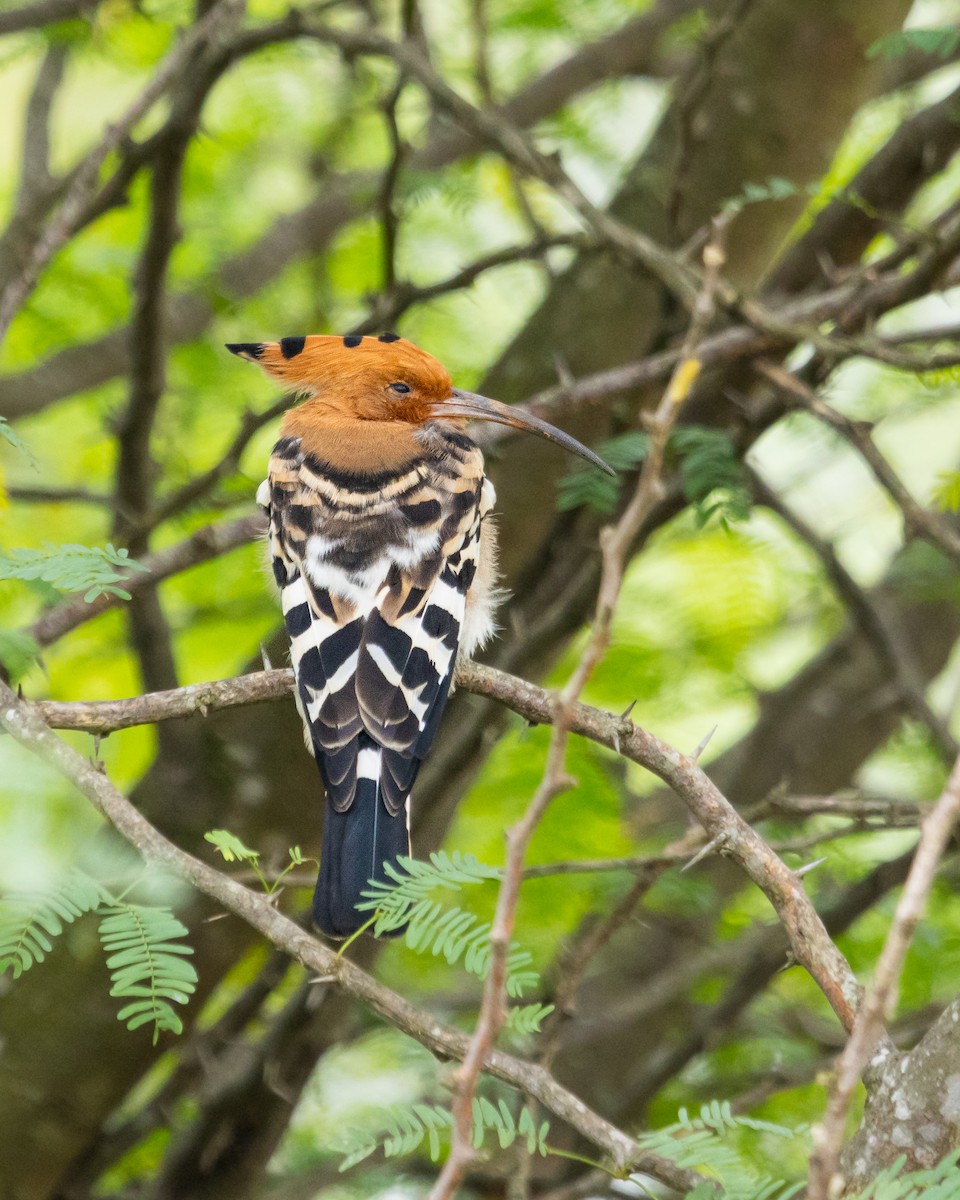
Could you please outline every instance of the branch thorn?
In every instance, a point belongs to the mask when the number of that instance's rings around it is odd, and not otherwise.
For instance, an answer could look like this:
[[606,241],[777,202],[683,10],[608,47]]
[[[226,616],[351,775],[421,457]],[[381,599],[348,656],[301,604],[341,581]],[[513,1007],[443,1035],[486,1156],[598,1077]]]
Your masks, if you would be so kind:
[[716,723],[706,734],[697,745],[690,757],[693,762],[697,762],[713,737],[719,727]]
[[827,861],[827,855],[803,865],[794,872],[797,877],[801,877],[811,872],[820,865]]
[[725,832],[721,832],[702,847],[681,869],[681,873],[689,870],[724,844],[727,836]]

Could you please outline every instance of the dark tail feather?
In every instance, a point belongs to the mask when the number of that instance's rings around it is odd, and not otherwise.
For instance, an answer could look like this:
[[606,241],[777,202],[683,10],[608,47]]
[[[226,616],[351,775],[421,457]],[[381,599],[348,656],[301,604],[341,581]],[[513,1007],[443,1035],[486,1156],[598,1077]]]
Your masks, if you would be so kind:
[[390,882],[384,870],[384,863],[395,863],[397,857],[410,855],[406,807],[393,817],[377,794],[377,783],[361,777],[354,801],[346,812],[337,812],[328,801],[325,810],[321,864],[313,902],[313,921],[322,932],[332,938],[347,938],[368,921],[372,914],[369,910],[357,911],[356,905],[365,899],[361,893],[368,888],[370,878]]

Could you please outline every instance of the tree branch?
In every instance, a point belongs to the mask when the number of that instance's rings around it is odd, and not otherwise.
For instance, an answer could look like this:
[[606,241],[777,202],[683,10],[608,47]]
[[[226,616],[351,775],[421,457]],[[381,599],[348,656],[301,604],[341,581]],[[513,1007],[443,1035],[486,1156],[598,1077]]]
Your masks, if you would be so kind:
[[98,4],[100,0],[37,0],[36,3],[25,5],[19,8],[0,13],[0,36],[15,33],[81,17],[91,14]]
[[[229,521],[204,527],[180,543],[145,556],[139,561],[145,571],[133,571],[123,577],[122,586],[133,596],[154,588],[162,581],[185,570],[249,543],[265,533],[265,521],[261,512]],[[108,610],[122,605],[125,601],[113,595],[102,594],[90,603],[77,596],[64,601],[41,615],[28,632],[40,647],[50,644],[87,621]]]
[[17,311],[32,291],[44,268],[75,232],[76,223],[96,185],[101,167],[112,151],[116,150],[139,122],[165,92],[194,52],[237,7],[239,0],[216,0],[211,10],[189,31],[155,71],[149,82],[119,120],[110,127],[100,142],[86,157],[74,174],[57,213],[30,251],[20,272],[0,293],[0,342],[1,344]]
[[[470,1039],[420,1009],[329,948],[281,913],[268,897],[254,893],[178,848],[141,816],[98,767],[57,737],[32,709],[0,681],[0,724],[22,745],[39,756],[74,785],[147,862],[169,870],[236,914],[286,953],[322,978],[338,985],[440,1057],[463,1059]],[[656,1155],[639,1155],[635,1141],[591,1110],[541,1067],[496,1049],[485,1055],[483,1069],[536,1099],[608,1155],[615,1171],[641,1170],[682,1191],[703,1183],[703,1177]]]
[[[768,897],[788,931],[795,954],[821,988],[845,1028],[851,1029],[860,991],[848,964],[829,938],[799,879],[740,815],[695,762],[627,719],[578,702],[571,708],[569,730],[595,741],[651,771],[671,788],[689,808],[720,852],[731,856]],[[123,701],[65,703],[44,701],[29,706],[56,727],[103,733],[152,720],[187,716],[197,712],[276,699],[292,691],[292,670],[273,670]],[[531,723],[552,725],[556,712],[554,698],[545,689],[498,669],[467,661],[457,668],[456,683],[461,689],[499,701]]]

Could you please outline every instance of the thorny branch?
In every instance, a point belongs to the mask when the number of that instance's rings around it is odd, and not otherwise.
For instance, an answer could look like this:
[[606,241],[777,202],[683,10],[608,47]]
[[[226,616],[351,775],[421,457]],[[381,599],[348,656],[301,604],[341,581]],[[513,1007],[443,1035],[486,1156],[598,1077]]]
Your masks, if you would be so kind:
[[[256,894],[176,847],[138,813],[98,767],[58,738],[31,708],[0,681],[0,724],[20,743],[38,755],[78,788],[147,862],[171,871],[240,917],[286,953],[325,980],[338,985],[440,1057],[463,1059],[469,1050],[469,1039],[420,1009],[329,948],[281,913],[267,896]],[[658,1155],[640,1155],[634,1140],[595,1113],[540,1066],[492,1048],[480,1064],[486,1071],[535,1098],[607,1154],[614,1172],[642,1171],[683,1192],[704,1181],[697,1172],[679,1167]]]
[[[858,993],[856,981],[813,908],[796,873],[789,870],[765,841],[742,819],[697,765],[630,721],[577,702],[569,712],[569,730],[605,746],[652,771],[674,790],[704,827],[708,836],[742,867],[773,903],[790,941],[794,957],[808,969],[848,1029],[852,1024]],[[36,720],[62,727],[101,732],[156,719],[180,717],[221,707],[286,697],[292,691],[292,671],[275,669],[221,682],[182,688],[170,693],[99,704],[21,703],[21,708]],[[546,690],[490,667],[469,663],[460,666],[457,679],[460,688],[499,700],[532,723],[551,723],[556,717],[556,703]]]
[[484,985],[481,1007],[469,1051],[456,1078],[456,1092],[453,1103],[454,1130],[450,1153],[430,1194],[431,1200],[446,1200],[453,1195],[473,1154],[471,1139],[473,1098],[482,1064],[505,1019],[507,961],[527,848],[551,801],[574,785],[566,770],[566,750],[575,704],[608,646],[612,622],[632,544],[641,525],[663,494],[662,476],[668,439],[700,370],[695,348],[713,312],[715,287],[723,260],[719,228],[705,252],[705,281],[684,346],[683,355],[650,422],[649,446],[633,497],[615,526],[601,533],[603,567],[591,637],[575,669],[553,705],[551,738],[543,778],[520,821],[506,832],[507,854],[490,935],[491,963]]

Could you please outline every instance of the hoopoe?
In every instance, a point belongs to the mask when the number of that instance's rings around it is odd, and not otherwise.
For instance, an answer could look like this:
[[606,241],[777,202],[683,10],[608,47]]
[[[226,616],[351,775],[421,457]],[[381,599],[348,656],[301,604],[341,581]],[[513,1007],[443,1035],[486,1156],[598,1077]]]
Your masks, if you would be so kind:
[[337,939],[351,935],[369,918],[356,908],[370,879],[386,880],[385,866],[410,853],[408,796],[438,728],[458,656],[468,657],[491,637],[497,592],[496,532],[488,517],[496,497],[479,448],[464,431],[467,420],[486,420],[533,431],[611,473],[609,467],[579,442],[546,423],[488,398],[454,388],[444,366],[409,341],[389,333],[374,337],[320,335],[226,346],[307,399],[286,413],[257,501],[268,513],[273,573],[280,591],[306,744],[315,757],[326,792],[321,865],[313,902],[313,919],[322,932]]

